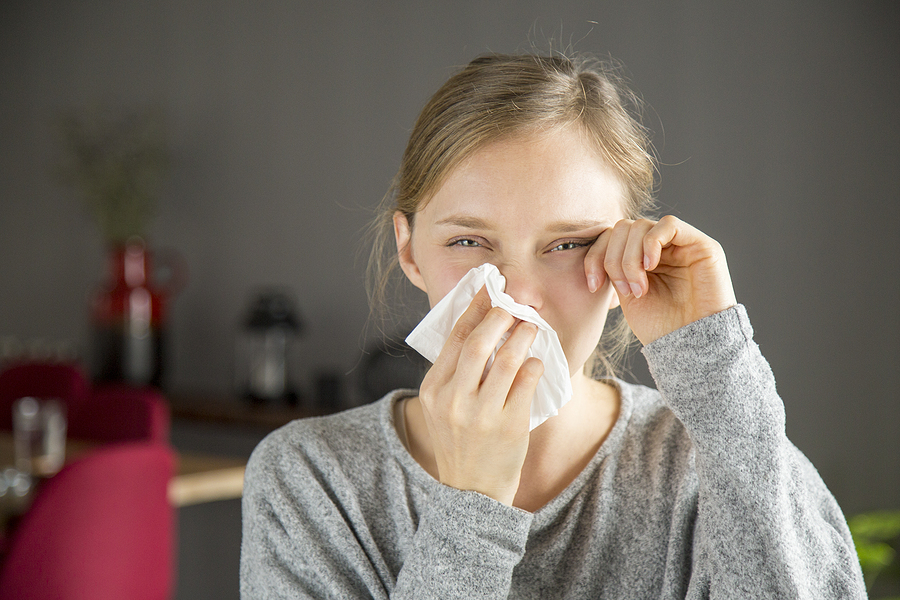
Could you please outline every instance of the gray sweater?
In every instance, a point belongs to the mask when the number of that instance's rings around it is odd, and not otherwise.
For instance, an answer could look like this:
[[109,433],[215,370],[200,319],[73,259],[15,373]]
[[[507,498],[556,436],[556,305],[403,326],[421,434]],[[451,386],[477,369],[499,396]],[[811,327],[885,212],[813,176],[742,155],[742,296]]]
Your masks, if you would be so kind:
[[621,412],[611,432],[589,465],[559,496],[533,514],[501,504],[485,496],[444,486],[428,475],[405,450],[394,428],[392,407],[397,399],[415,392],[395,392],[376,403],[332,416],[296,421],[270,434],[256,449],[247,468],[243,506],[243,539],[240,576],[242,598],[428,599],[521,598],[723,599],[866,598],[859,565],[843,515],[813,466],[785,437],[784,410],[769,368],[752,339],[752,331],[743,307],[738,306],[690,325],[643,348],[659,391],[620,382]]

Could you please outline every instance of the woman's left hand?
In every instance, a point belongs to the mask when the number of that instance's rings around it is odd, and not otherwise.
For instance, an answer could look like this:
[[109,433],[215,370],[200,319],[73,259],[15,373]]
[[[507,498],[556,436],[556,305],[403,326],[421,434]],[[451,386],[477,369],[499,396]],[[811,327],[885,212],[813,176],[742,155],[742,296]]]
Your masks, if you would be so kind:
[[608,280],[612,281],[627,321],[638,339],[645,345],[688,324],[734,306],[736,302],[724,252],[718,242],[686,223],[672,216],[665,216],[657,222],[649,220],[622,220],[602,233],[587,253],[585,260],[585,270],[590,291],[596,291]]

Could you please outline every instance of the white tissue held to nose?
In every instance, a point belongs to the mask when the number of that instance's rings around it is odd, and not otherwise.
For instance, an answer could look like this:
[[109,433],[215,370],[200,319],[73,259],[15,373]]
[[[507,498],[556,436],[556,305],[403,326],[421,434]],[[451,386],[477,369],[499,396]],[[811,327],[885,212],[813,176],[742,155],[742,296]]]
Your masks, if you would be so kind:
[[[406,339],[407,344],[433,363],[440,353],[456,322],[468,307],[476,293],[483,287],[487,288],[493,306],[502,308],[515,318],[535,324],[538,328],[538,334],[527,354],[542,360],[544,372],[537,386],[531,407],[530,431],[557,413],[572,397],[573,393],[568,364],[557,334],[532,307],[515,302],[505,291],[506,280],[495,265],[486,263],[478,267],[471,269],[447,295],[435,305]],[[488,370],[497,351],[508,338],[506,333],[499,343],[487,365]]]

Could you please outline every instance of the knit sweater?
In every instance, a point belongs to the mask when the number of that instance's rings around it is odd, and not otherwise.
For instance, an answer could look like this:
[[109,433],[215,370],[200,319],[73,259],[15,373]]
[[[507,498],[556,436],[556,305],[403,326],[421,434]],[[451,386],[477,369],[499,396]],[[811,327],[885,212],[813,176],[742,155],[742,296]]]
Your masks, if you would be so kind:
[[376,403],[331,416],[295,421],[269,435],[253,453],[246,472],[240,580],[242,598],[502,599],[577,598],[668,599],[865,598],[861,572],[844,516],[813,466],[785,437],[784,412],[770,368],[755,345],[744,307],[739,306],[691,324],[643,348],[659,391],[615,380],[622,398],[617,422],[589,464],[563,492],[533,514],[501,503],[478,493],[453,489],[434,480],[407,452],[395,430],[393,404],[414,391],[396,391]]

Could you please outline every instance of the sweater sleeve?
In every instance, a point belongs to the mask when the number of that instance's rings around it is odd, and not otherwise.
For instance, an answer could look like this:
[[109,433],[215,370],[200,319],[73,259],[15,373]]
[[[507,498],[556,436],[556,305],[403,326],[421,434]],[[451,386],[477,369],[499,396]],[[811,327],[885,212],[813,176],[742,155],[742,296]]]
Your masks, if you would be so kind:
[[752,338],[752,331],[744,307],[740,305],[687,326],[646,346],[643,351],[662,397],[684,425],[695,449],[699,491],[688,598],[789,598],[817,600],[866,597],[862,576],[848,527],[837,504],[813,466],[786,438],[783,404],[776,391],[773,374]]
[[[507,598],[513,570],[523,556],[532,515],[473,492],[465,492],[437,484],[434,493],[429,494],[416,526],[397,515],[410,508],[403,489],[392,488],[387,495],[371,489],[358,489],[346,477],[347,469],[362,470],[376,468],[363,453],[355,465],[342,464],[313,446],[298,454],[285,447],[285,439],[266,440],[256,449],[248,465],[242,507],[243,530],[240,575],[242,600],[280,598],[401,599]],[[391,555],[399,550],[400,560]]]
[[410,554],[403,566],[392,598],[445,599],[506,599],[509,593],[513,570],[524,555],[532,514],[505,505],[476,492],[465,492],[441,485],[419,525]]

